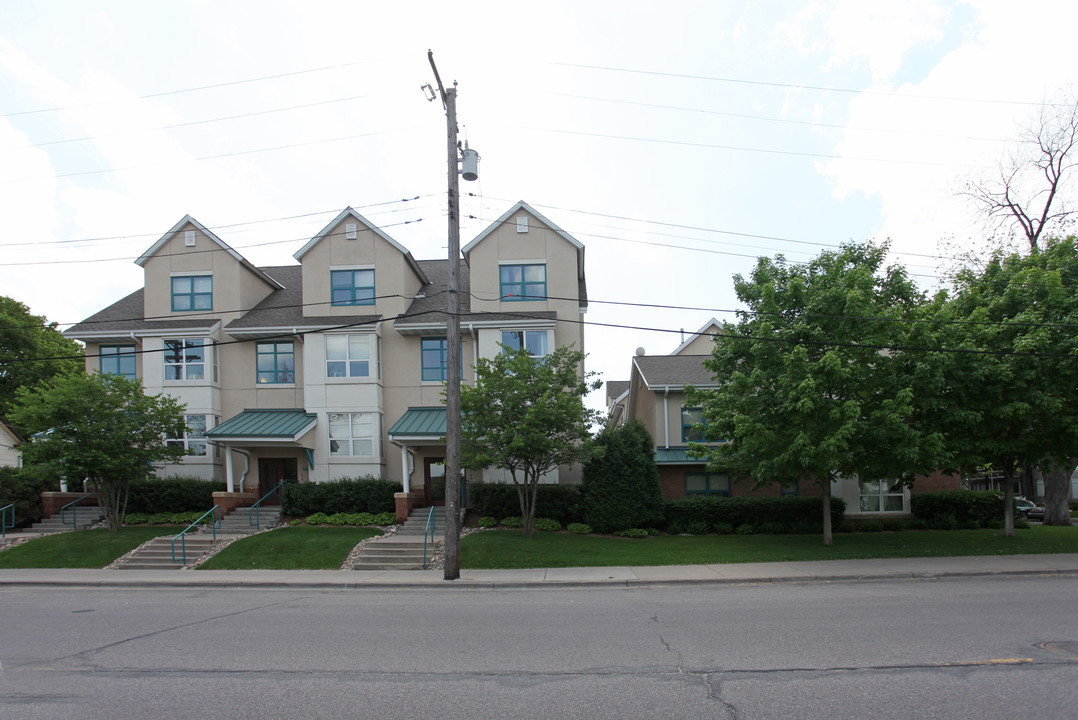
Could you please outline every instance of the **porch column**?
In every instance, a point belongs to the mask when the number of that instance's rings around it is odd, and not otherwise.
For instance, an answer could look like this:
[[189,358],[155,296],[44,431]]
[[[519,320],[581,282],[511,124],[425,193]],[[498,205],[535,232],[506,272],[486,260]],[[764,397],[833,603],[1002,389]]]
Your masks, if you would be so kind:
[[230,493],[234,492],[234,478],[232,452],[231,448],[225,444],[224,448],[225,452],[226,489],[226,491]]
[[406,445],[402,444],[401,447],[402,479],[403,493],[410,493],[410,473],[408,469],[408,450]]

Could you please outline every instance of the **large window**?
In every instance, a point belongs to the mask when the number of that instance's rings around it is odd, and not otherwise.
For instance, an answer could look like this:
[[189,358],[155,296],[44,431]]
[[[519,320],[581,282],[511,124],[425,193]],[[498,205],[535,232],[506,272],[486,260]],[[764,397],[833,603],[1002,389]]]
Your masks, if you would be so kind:
[[904,508],[904,491],[899,481],[885,480],[860,480],[859,485],[859,508],[861,512],[869,513],[874,512],[902,512]]
[[291,341],[285,342],[256,342],[256,375],[258,384],[286,384],[295,382],[295,370],[294,347]]
[[207,428],[207,415],[195,414],[197,415],[184,415],[187,427],[183,438],[166,439],[166,445],[173,447],[181,447],[185,449],[188,455],[197,456],[207,456],[207,448],[206,434]]
[[421,338],[421,380],[426,381],[445,381],[447,377],[447,338]]
[[706,442],[703,426],[706,424],[703,414],[702,408],[683,408],[681,412],[682,434],[682,442]]
[[529,355],[533,357],[545,357],[549,351],[547,330],[513,330],[501,332],[501,344],[513,350],[526,349]]
[[173,311],[207,311],[213,309],[212,296],[212,275],[203,276],[180,276],[171,278],[171,299]]
[[131,345],[101,345],[99,349],[99,372],[104,373],[119,375],[129,379],[136,379],[136,372],[135,347]]
[[204,339],[168,339],[164,341],[165,349],[164,357],[165,371],[165,380],[172,380],[189,381],[206,379],[207,364],[211,367],[211,378],[216,382],[216,368],[212,342]]
[[331,304],[335,306],[364,305],[375,305],[375,271],[371,269],[364,269],[360,270],[331,270]]
[[729,475],[722,473],[685,473],[685,495],[690,496],[696,495],[729,497],[731,493],[731,487]]
[[542,264],[523,264],[519,265],[500,265],[500,292],[501,300],[508,301],[541,300],[546,299],[546,266]]
[[369,334],[327,335],[325,339],[326,345],[326,378],[364,378],[376,376],[377,343],[376,335]]
[[369,457],[374,455],[373,446],[374,414],[370,413],[330,413],[328,417],[329,433],[329,455],[334,456],[360,456]]

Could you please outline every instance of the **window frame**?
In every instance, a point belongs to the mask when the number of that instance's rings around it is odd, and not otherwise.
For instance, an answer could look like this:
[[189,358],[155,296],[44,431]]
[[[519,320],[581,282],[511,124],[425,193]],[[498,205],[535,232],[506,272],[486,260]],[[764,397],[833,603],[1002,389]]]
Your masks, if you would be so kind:
[[[359,306],[372,306],[376,304],[376,280],[374,268],[339,268],[330,270],[330,302],[332,307]],[[370,275],[370,285],[357,285],[357,276],[361,273]],[[341,278],[347,274],[350,278],[350,284],[337,286],[337,278]],[[336,295],[338,291],[347,292],[349,296],[347,299],[337,300]],[[365,296],[369,290],[369,298]]]
[[[420,365],[422,382],[443,382],[447,381],[448,353],[448,337],[420,337]],[[427,364],[428,352],[439,352],[439,365],[435,366]],[[427,348],[428,343],[438,343],[438,348]],[[438,377],[429,377],[428,372],[434,372]]]
[[[118,375],[128,379],[137,379],[136,349],[135,344],[115,345],[98,345],[99,373]],[[122,364],[124,360],[129,360],[131,365],[130,373],[122,372]],[[115,370],[104,368],[107,361],[115,364]]]
[[[706,417],[704,416],[702,407],[691,407],[681,406],[681,438],[683,443],[694,442],[701,443],[708,442],[706,436],[704,429],[707,425]],[[700,418],[699,423],[703,425],[697,438],[692,430],[698,422],[686,423],[686,413],[699,413]]]
[[[528,342],[529,336],[533,335],[542,334],[544,337],[543,343],[545,351],[541,354],[535,354],[528,350],[529,356],[535,358],[543,358],[550,354],[550,329],[507,329],[500,331],[501,345],[513,349],[528,349]],[[520,345],[516,347],[505,342],[505,338],[506,334],[521,334]]]
[[[174,275],[170,277],[171,307],[172,312],[207,312],[213,310],[213,274],[194,274],[192,275]],[[209,281],[209,290],[200,290],[196,287],[200,281]],[[177,307],[177,298],[186,299],[188,307]],[[189,284],[189,289],[183,289],[177,290],[177,282]],[[208,301],[204,307],[196,307],[200,298]]]
[[[377,432],[377,413],[371,412],[328,412],[327,419],[328,456],[332,458],[353,457],[376,457],[375,436]],[[339,430],[341,420],[344,416],[348,418],[347,435],[338,434],[334,435],[335,430]],[[369,442],[369,453],[356,453],[356,443]],[[356,434],[357,425],[361,427],[365,424],[369,429],[369,435]],[[347,443],[347,452],[340,450],[342,443]],[[338,449],[334,451],[334,443],[338,443]],[[359,449],[368,449],[363,446]]]
[[[166,446],[181,447],[185,450],[186,456],[193,457],[209,457],[209,445],[206,434],[210,427],[208,414],[195,413],[184,415],[185,425],[184,437],[180,438],[169,438],[165,440]],[[192,418],[201,418],[202,427],[199,434],[192,433],[190,422]],[[195,446],[201,446],[201,452],[191,452]]]
[[[858,512],[866,514],[901,513],[906,511],[905,494],[905,489],[898,480],[884,479],[877,479],[863,480],[858,478]],[[876,509],[866,508],[866,502],[870,499],[876,500]],[[866,490],[866,486],[875,484],[876,490]],[[896,498],[898,507],[894,508]],[[888,507],[889,503],[893,507]]]
[[[325,371],[327,380],[342,381],[378,378],[378,349],[377,334],[372,333],[331,333],[325,335],[324,353],[325,357]],[[353,339],[364,338],[366,345],[366,358],[352,355],[353,347]],[[331,345],[343,341],[343,356],[330,359]],[[366,362],[367,374],[352,374],[355,364]],[[331,370],[332,365],[342,365],[343,375]]]
[[[537,301],[545,301],[547,297],[547,280],[546,263],[507,263],[499,265],[499,286],[500,300],[506,302]],[[532,268],[542,268],[542,281],[528,279],[528,271]],[[519,270],[520,280],[514,280],[505,278],[505,271]],[[537,287],[541,290],[541,294],[537,295],[528,292],[529,287]]]
[[[164,381],[169,382],[217,382],[217,372],[215,344],[211,338],[165,338],[164,342]],[[180,343],[179,352],[179,360],[170,362],[170,343]],[[188,360],[188,350],[198,347],[202,349],[201,359]],[[202,366],[201,376],[190,377],[190,369],[196,366]],[[178,373],[182,377],[169,377],[169,367],[179,368]],[[177,352],[177,348],[171,348],[171,352]]]
[[[685,472],[684,477],[684,493],[686,497],[693,497],[697,496],[710,497],[732,497],[732,479],[728,473],[715,473],[705,471],[701,472]],[[689,486],[689,478],[693,476],[702,476],[704,479],[704,489],[700,491],[690,491]],[[717,481],[721,478],[725,478],[725,490],[711,489],[712,477]]]
[[[290,340],[286,341],[269,340],[267,341],[256,341],[255,353],[256,367],[256,385],[280,385],[295,384],[296,370],[294,342]],[[272,359],[272,369],[262,370],[260,361],[267,356]],[[281,368],[281,360],[286,357],[291,359],[291,367],[287,369]],[[287,346],[287,351],[281,351],[280,346]],[[268,376],[273,379],[263,380],[263,376]],[[268,346],[272,349],[268,351],[262,349]]]

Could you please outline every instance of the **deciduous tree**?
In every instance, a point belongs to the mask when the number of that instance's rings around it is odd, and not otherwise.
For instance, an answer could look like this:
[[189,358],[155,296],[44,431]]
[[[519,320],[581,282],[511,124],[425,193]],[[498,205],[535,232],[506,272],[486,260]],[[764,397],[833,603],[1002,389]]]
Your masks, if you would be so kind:
[[56,323],[50,323],[42,316],[32,315],[26,305],[9,297],[0,296],[0,417],[6,417],[14,403],[16,391],[21,387],[31,387],[45,379],[60,375],[69,375],[81,372],[83,367],[82,348],[75,342],[64,337],[57,329]]

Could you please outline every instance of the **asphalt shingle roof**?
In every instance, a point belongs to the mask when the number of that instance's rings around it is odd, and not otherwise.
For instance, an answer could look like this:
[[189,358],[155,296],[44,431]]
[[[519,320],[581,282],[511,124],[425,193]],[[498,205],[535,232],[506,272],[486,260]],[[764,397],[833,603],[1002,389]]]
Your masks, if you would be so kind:
[[691,384],[701,386],[714,385],[715,382],[710,372],[701,364],[709,355],[664,355],[662,356],[636,356],[633,361],[638,368],[644,380],[649,387]]

